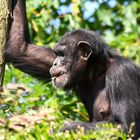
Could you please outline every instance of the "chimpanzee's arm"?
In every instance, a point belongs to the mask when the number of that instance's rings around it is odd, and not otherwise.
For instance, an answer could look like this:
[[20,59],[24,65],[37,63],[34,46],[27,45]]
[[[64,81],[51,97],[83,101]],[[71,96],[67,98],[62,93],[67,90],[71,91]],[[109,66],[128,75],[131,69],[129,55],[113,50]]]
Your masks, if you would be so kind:
[[28,25],[27,21],[26,12],[25,0],[13,0],[13,23],[12,23],[10,32],[9,37],[8,46],[5,52],[6,58],[6,62],[9,62],[13,64],[14,66],[22,71],[45,81],[50,81],[50,77],[49,70],[52,64],[55,57],[55,56],[54,52],[50,49],[45,47],[41,47],[31,44],[30,45],[29,38]]

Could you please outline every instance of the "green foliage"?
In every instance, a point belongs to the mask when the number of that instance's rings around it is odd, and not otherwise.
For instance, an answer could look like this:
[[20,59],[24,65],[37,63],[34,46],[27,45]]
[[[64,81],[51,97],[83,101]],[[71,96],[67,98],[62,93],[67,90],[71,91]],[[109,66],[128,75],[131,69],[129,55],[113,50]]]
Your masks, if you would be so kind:
[[[86,136],[84,133],[84,129],[80,127],[77,128],[77,133],[72,132],[74,131],[68,132],[70,131],[62,132],[58,132],[58,131],[54,133],[51,128],[55,127],[53,123],[47,123],[43,122],[39,125],[34,126],[34,128],[30,129],[26,129],[20,132],[14,132],[16,133],[10,132],[5,132],[5,140],[23,140],[27,139],[34,140],[72,140],[70,139],[77,140],[87,140],[92,139],[101,140],[115,140],[119,139],[121,140],[125,140],[127,139],[127,135],[120,131],[119,130],[119,126],[118,128],[113,126],[112,124],[103,124],[101,129],[100,127],[93,132],[94,131],[90,132],[90,131],[86,133]],[[130,136],[129,138],[131,139]]]
[[[138,64],[140,64],[140,11],[140,0],[117,0],[119,1],[105,0],[106,1],[98,0],[95,1],[91,0],[32,0],[27,0],[27,11],[32,42],[36,44],[51,47],[53,47],[56,43],[65,33],[74,29],[78,29],[83,28],[96,31],[100,33],[103,37],[106,42],[114,49],[124,56],[132,59]],[[4,128],[0,128],[0,136],[3,136],[3,139],[12,140],[17,140],[28,139],[32,140],[61,139],[86,139],[93,138],[105,140],[117,139],[121,138],[124,140],[126,139],[126,134],[122,133],[112,126],[109,125],[102,128],[86,135],[82,134],[82,129],[80,129],[78,133],[59,133],[59,130],[62,126],[64,120],[68,119],[84,121],[87,121],[87,114],[81,102],[77,98],[71,91],[65,92],[62,90],[57,90],[52,87],[51,83],[46,84],[38,81],[28,75],[21,72],[11,67],[6,66],[6,70],[5,81],[5,86],[9,83],[18,84],[23,84],[25,90],[21,92],[18,88],[10,90],[10,93],[7,87],[0,100],[0,115],[2,118],[6,118],[12,115],[23,114],[33,114],[37,112],[41,109],[47,109],[48,113],[49,114],[54,117],[53,121],[48,120],[36,125],[32,128],[26,128],[25,130],[18,132],[8,130]],[[50,133],[53,129],[55,133]],[[54,110],[49,112],[48,110]]]

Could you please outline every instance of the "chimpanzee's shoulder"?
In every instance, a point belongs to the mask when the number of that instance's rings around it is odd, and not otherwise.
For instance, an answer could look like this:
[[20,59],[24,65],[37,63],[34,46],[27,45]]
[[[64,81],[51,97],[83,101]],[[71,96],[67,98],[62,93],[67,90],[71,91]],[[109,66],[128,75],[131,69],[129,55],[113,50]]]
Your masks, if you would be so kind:
[[139,77],[140,79],[140,67],[137,65],[131,60],[127,58],[125,58],[121,56],[116,56],[112,61],[109,66],[109,69],[107,71],[107,76],[111,75],[109,76],[114,75],[116,77],[121,77],[121,76],[125,77],[126,76],[133,77],[134,75]]

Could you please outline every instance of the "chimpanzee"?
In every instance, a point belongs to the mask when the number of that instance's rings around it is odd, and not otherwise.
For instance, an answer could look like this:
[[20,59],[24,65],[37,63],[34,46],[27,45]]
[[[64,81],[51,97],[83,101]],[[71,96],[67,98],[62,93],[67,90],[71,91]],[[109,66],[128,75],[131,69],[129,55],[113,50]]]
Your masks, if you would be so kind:
[[54,86],[61,88],[68,89],[72,88],[77,94],[80,98],[85,106],[89,115],[90,122],[94,122],[94,123],[103,121],[116,123],[120,124],[125,131],[128,132],[131,123],[134,122],[136,123],[134,132],[136,137],[140,136],[140,68],[131,61],[112,52],[109,47],[100,37],[97,33],[91,31],[83,30],[75,30],[66,34],[58,43],[55,47],[54,50],[57,56],[53,63],[53,65],[50,70],[51,75]]
[[135,138],[139,138],[140,134],[140,68],[131,61],[118,55],[118,54],[112,52],[108,45],[101,39],[97,33],[85,30],[76,30],[66,34],[59,42],[54,48],[54,50],[42,47],[38,47],[29,43],[28,34],[28,27],[25,10],[25,1],[21,0],[14,0],[13,22],[11,28],[9,39],[8,46],[5,53],[7,62],[13,63],[15,67],[19,68],[21,70],[47,82],[50,81],[50,74],[51,74],[53,85],[57,87],[66,89],[71,89],[75,90],[77,94],[84,104],[89,115],[89,121],[92,123],[71,123],[62,130],[74,128],[78,125],[82,126],[89,129],[94,129],[96,124],[104,122],[111,122],[116,124],[120,124],[127,133],[131,123],[135,121],[135,129],[134,127]]

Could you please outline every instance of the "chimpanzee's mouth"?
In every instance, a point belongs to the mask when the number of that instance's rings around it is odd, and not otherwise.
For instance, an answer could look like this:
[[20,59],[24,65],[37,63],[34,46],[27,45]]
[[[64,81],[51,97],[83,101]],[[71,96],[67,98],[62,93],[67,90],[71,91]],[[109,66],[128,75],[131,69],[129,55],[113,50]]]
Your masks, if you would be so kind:
[[67,82],[67,78],[68,80],[66,73],[64,73],[58,76],[55,76],[51,78],[54,86],[60,88],[64,87],[64,86]]
[[60,73],[62,74],[58,74],[54,76],[51,78],[53,81],[58,78],[60,78],[64,76],[66,76],[66,74],[64,73]]
[[56,73],[52,75],[52,79],[59,77],[65,74],[65,72],[61,71],[63,72]]

